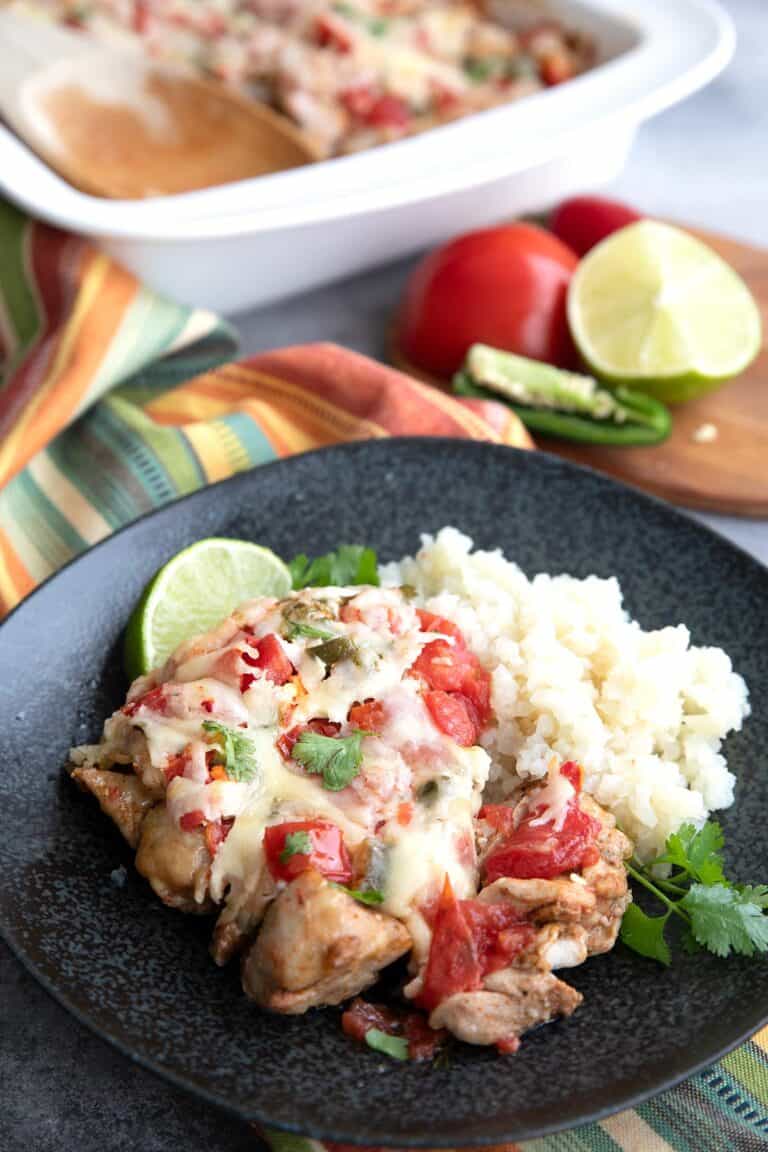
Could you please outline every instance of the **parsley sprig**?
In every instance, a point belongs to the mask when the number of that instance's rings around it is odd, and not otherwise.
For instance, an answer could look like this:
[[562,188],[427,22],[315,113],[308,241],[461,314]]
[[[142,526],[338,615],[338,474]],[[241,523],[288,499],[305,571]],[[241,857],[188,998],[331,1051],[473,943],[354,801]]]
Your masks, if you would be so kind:
[[[666,909],[661,915],[649,915],[634,903],[627,908],[621,925],[621,940],[633,950],[668,966],[671,961],[671,951],[666,936],[667,925],[673,915],[684,924],[683,947],[691,953],[703,948],[723,958],[733,953],[747,956],[768,951],[768,885],[736,885],[726,877],[721,853],[724,843],[722,829],[716,821],[709,821],[699,829],[689,823],[667,838],[664,854],[646,865],[634,859],[626,866],[630,876],[650,892]],[[663,878],[656,874],[660,865],[669,867],[669,875]]]
[[322,775],[324,788],[333,791],[339,791],[346,787],[358,773],[362,762],[362,737],[367,734],[357,730],[346,737],[329,737],[306,729],[300,736],[292,750],[292,757],[301,764],[310,773]]
[[214,735],[215,739],[211,742],[216,744],[223,759],[224,767],[230,779],[239,782],[251,782],[258,772],[258,765],[252,740],[246,733],[229,727],[215,720],[202,722],[203,730]]
[[296,555],[288,564],[294,590],[310,586],[379,585],[377,558],[375,551],[361,545],[341,545],[339,548],[322,556],[311,559],[305,554]]

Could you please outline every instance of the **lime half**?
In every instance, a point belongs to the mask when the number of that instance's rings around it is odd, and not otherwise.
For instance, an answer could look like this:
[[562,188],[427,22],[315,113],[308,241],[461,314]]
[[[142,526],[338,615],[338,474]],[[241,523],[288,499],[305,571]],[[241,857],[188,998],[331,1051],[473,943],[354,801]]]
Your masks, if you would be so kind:
[[148,584],[130,618],[125,635],[124,658],[126,671],[131,679],[161,665],[180,643],[212,627],[229,615],[238,605],[251,598],[262,596],[283,596],[291,589],[291,577],[287,566],[271,550],[249,542],[223,538],[210,538],[198,542],[179,552],[160,569]]
[[760,315],[756,303],[742,279],[711,249],[680,229],[653,221],[641,221],[614,233],[589,252],[578,266],[568,289],[568,319],[575,342],[592,372],[607,381],[643,390],[666,402],[676,403],[703,394],[743,371],[759,352],[762,340]]

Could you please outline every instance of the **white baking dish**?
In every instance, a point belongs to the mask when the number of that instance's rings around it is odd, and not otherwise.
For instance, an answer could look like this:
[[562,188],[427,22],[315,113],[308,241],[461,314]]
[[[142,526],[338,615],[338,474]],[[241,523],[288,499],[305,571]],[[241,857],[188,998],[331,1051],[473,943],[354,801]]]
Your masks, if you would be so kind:
[[94,239],[147,283],[177,299],[227,312],[241,311],[401,256],[471,227],[520,213],[546,208],[565,195],[605,183],[620,173],[639,123],[701,87],[725,67],[733,52],[734,32],[729,18],[713,0],[530,0],[540,10],[590,34],[598,43],[599,63],[592,71],[563,85],[381,148],[272,176],[180,196],[124,202],[102,200],[82,194],[63,182],[8,131],[0,125],[0,190],[31,213]]

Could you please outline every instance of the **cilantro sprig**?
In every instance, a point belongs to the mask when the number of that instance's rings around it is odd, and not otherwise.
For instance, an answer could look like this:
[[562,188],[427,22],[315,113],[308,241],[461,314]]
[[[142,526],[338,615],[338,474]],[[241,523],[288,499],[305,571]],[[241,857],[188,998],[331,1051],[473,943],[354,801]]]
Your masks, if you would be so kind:
[[202,726],[204,731],[215,736],[212,742],[216,745],[222,757],[225,769],[230,779],[239,782],[251,782],[258,772],[258,764],[252,739],[245,733],[214,720],[203,722]]
[[357,730],[346,737],[329,737],[306,729],[301,735],[293,747],[292,758],[301,764],[310,773],[322,775],[324,788],[333,791],[339,791],[346,787],[358,774],[362,760],[362,738],[367,734]]
[[[691,953],[703,948],[721,957],[737,954],[747,956],[768,951],[768,885],[737,885],[726,878],[721,850],[724,844],[722,829],[716,821],[708,821],[699,829],[689,823],[667,838],[663,855],[646,864],[633,860],[626,866],[630,876],[651,893],[666,909],[660,915],[650,915],[633,903],[627,908],[621,926],[621,939],[630,949],[669,966],[672,956],[665,929],[673,916],[684,924],[683,947]],[[670,870],[663,879],[657,873],[662,864]]]
[[294,589],[323,586],[379,585],[377,557],[373,549],[359,545],[341,545],[337,550],[313,559],[302,553],[294,557],[288,564]]

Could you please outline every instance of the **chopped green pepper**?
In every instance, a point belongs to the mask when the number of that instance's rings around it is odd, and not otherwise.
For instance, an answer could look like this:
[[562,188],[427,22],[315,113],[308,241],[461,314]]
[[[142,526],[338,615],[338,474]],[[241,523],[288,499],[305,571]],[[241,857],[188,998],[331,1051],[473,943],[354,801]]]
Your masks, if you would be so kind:
[[566,372],[545,364],[481,345],[475,345],[470,348],[462,371],[453,376],[453,389],[456,394],[504,401],[515,412],[526,426],[545,435],[584,442],[612,446],[648,445],[661,442],[670,434],[671,418],[668,409],[653,397],[621,387],[610,389],[600,387],[592,377]]

